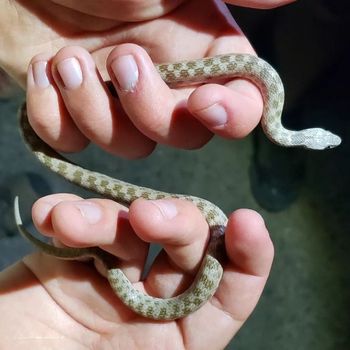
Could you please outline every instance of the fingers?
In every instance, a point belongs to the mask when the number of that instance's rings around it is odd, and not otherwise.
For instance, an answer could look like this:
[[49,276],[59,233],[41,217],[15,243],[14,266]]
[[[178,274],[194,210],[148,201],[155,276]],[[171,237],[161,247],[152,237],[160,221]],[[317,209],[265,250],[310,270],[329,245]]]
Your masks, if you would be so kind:
[[[135,158],[149,154],[154,149],[154,143],[135,128],[120,106],[117,100],[113,98],[101,79],[93,61],[89,53],[80,47],[71,47],[60,50],[49,62],[40,56],[33,57],[28,74],[28,88],[27,95],[29,119],[34,129],[42,139],[56,149],[63,151],[76,151],[86,146],[88,140],[90,140],[109,152],[118,154],[130,158]],[[44,69],[44,65],[51,67],[51,73]]]
[[245,80],[236,79],[232,81],[225,86],[210,84],[204,85],[196,89],[189,98],[188,103],[188,108],[195,117],[210,130],[217,135],[227,138],[239,139],[248,135],[259,123],[263,108],[261,95],[257,87]]
[[131,204],[129,216],[131,225],[141,239],[147,242],[160,243],[164,249],[173,268],[176,267],[183,271],[190,273],[196,270],[201,259],[209,236],[209,228],[202,214],[194,204],[186,200],[170,199],[151,201],[139,199]]
[[130,223],[142,240],[160,244],[164,249],[156,258],[144,282],[144,287],[147,293],[156,297],[169,298],[182,292],[192,283],[200,263],[203,257],[209,236],[209,230],[208,225],[203,216],[195,205],[189,201],[176,199],[171,199],[152,201],[148,201],[141,199],[134,202],[130,208]]
[[90,54],[80,47],[67,47],[61,50],[52,58],[42,55],[34,56],[28,70],[27,110],[30,122],[37,134],[52,147],[60,151],[69,152],[81,150],[91,141],[107,151],[128,158],[136,158],[143,157],[151,153],[157,143],[188,149],[199,148],[211,139],[213,133],[229,138],[240,138],[248,134],[260,120],[262,108],[262,100],[260,94],[253,84],[247,81],[234,80],[223,86],[215,84],[204,85],[197,88],[185,88],[171,89],[162,81],[146,51],[137,45],[125,44],[114,48],[107,58],[107,66],[110,77],[118,93],[119,100],[114,97],[101,77]]
[[271,266],[272,260],[274,253],[273,245],[263,219],[259,214],[252,210],[242,209],[234,212],[230,217],[227,228],[226,245],[229,257],[235,270],[240,271],[248,275],[265,278],[268,276]]
[[[260,297],[269,274],[271,268],[274,252],[273,245],[263,220],[261,216],[254,211],[246,209],[242,209],[233,213],[230,218],[228,224],[225,237],[227,253],[231,263],[227,267],[221,284],[216,296],[217,306],[229,314],[239,324],[244,322],[253,310]],[[230,289],[230,295],[226,294]]]
[[35,226],[41,233],[56,239],[68,246],[73,247],[84,247],[99,246],[119,258],[121,262],[120,266],[132,281],[138,281],[142,271],[144,262],[147,256],[148,249],[148,245],[144,242],[135,234],[128,221],[128,213],[126,208],[113,201],[104,199],[95,199],[83,200],[77,196],[69,194],[56,194],[43,197],[34,204],[32,211],[32,215]]
[[[204,254],[209,234],[206,221],[194,204],[184,200],[174,199],[151,201],[141,199],[134,201],[127,216],[123,207],[109,200],[97,199],[82,201],[79,197],[65,194],[44,197],[37,202],[33,208],[33,220],[40,231],[60,239],[68,245],[76,246],[99,245],[120,257],[123,263],[121,267],[133,282],[139,282],[147,249],[147,242],[158,243],[164,247],[164,252],[157,257],[144,283],[145,290],[152,295],[162,297],[170,297],[186,289],[193,280],[197,268]],[[269,274],[273,257],[273,246],[263,220],[260,215],[251,210],[243,209],[234,212],[229,218],[225,238],[228,261],[224,268],[224,274],[217,291],[211,300],[194,313],[179,321],[182,325],[184,339],[192,345],[198,342],[214,343],[220,339],[219,347],[224,347],[252,312],[260,297]],[[216,333],[210,330],[213,324],[217,325]]]
[[207,84],[194,89],[169,89],[159,76],[151,60],[142,48],[135,45],[121,45],[112,51],[107,61],[110,74],[122,103],[124,109],[136,127],[141,130],[151,139],[157,142],[183,148],[198,148],[209,140],[213,133],[229,138],[242,138],[251,132],[259,122],[263,108],[262,98],[259,89],[249,81],[236,79],[229,82],[224,86],[216,84]]
[[[263,220],[259,214],[252,210],[241,209],[234,212],[229,219],[225,235],[226,249],[229,261],[224,270],[224,274],[218,289],[210,303],[206,304],[195,313],[184,319],[184,336],[195,349],[196,342],[215,343],[218,348],[224,348],[229,341],[247,319],[253,310],[261,295],[270,271],[274,253],[273,245]],[[212,332],[212,324],[216,324],[216,332]],[[201,330],[200,337],[198,333],[191,330]],[[203,322],[209,318],[211,322]]]
[[[129,213],[117,203],[109,200],[101,199],[82,200],[78,197],[68,194],[60,194],[43,197],[34,204],[32,212],[34,224],[40,232],[48,236],[54,237],[66,245],[73,247],[99,246],[120,258],[125,263],[120,267],[125,268],[126,262],[137,261],[138,272],[141,273],[146,255],[149,242],[157,243],[163,246],[165,252],[158,257],[146,281],[146,286],[151,294],[164,296],[174,294],[178,288],[184,287],[191,282],[196,271],[202,259],[209,235],[208,225],[199,210],[190,202],[183,200],[161,200],[155,201],[137,200],[131,205]],[[136,281],[134,274],[131,281]]]
[[57,150],[65,152],[72,151],[78,151],[84,148],[88,144],[88,140],[79,130],[71,118],[54,83],[51,73],[51,66],[49,62],[50,56],[43,54],[34,57],[28,69],[27,80],[27,108],[29,121],[36,132],[43,140]]
[[186,107],[186,100],[188,96],[188,90],[171,90],[160,77],[147,53],[140,47],[136,45],[126,44],[118,47],[112,51],[107,60],[107,65],[112,80],[120,98],[124,109],[136,127],[151,139],[159,143],[188,149],[200,147],[211,138],[211,133],[189,113]]

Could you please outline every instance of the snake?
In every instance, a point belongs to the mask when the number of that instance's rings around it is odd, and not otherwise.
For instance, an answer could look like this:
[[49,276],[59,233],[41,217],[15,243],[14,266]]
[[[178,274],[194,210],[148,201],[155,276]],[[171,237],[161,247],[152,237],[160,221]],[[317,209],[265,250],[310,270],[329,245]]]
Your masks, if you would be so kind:
[[[14,203],[15,220],[20,233],[44,253],[63,259],[77,259],[83,257],[90,257],[101,261],[110,285],[116,295],[127,307],[140,316],[161,321],[175,320],[187,316],[197,310],[213,296],[219,286],[227,259],[225,248],[225,230],[228,218],[220,208],[207,200],[193,196],[168,193],[128,183],[82,167],[65,158],[49,146],[37,136],[29,123],[25,103],[20,110],[20,127],[24,141],[36,158],[49,169],[72,183],[128,206],[136,199],[143,198],[150,200],[169,198],[177,198],[194,202],[208,223],[210,234],[207,246],[198,270],[191,285],[181,294],[168,298],[153,297],[135,288],[118,266],[116,257],[98,247],[73,248],[69,247],[56,247],[37,238],[25,228],[20,216],[18,196]],[[338,146],[341,142],[340,137],[326,130],[319,128],[313,128],[296,131],[286,129],[282,124],[281,119],[284,100],[284,87],[276,70],[264,60],[254,55],[234,53],[173,63],[162,63],[156,65],[157,70],[164,81],[171,87],[212,82],[224,83],[234,78],[241,78],[249,80],[259,88],[263,99],[263,110],[261,124],[264,133],[272,142],[285,147],[303,147],[309,149],[321,150]]]

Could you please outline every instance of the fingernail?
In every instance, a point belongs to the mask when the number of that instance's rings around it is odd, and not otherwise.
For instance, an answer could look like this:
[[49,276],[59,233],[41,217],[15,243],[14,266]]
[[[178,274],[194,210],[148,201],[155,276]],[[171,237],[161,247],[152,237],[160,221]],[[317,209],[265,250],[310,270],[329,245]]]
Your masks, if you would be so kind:
[[39,62],[34,62],[31,66],[34,82],[38,88],[47,88],[50,84],[47,73],[47,62],[45,61],[37,61]]
[[100,206],[95,203],[87,201],[78,201],[74,203],[75,207],[79,210],[82,216],[87,222],[89,224],[95,224],[99,222],[102,216],[102,212]]
[[156,206],[164,217],[164,218],[169,219],[173,219],[178,213],[176,205],[173,202],[165,200],[157,200],[153,201],[149,201]]
[[111,67],[119,85],[120,89],[127,92],[130,91],[132,92],[135,88],[138,80],[139,74],[138,67],[134,58],[132,55],[124,55],[126,56],[121,56],[117,58],[111,63]]
[[48,217],[52,209],[55,204],[48,202],[47,202],[42,201],[37,204],[36,205],[36,223],[42,225]]
[[60,76],[63,82],[64,86],[68,89],[74,89],[79,87],[82,83],[83,79],[81,67],[79,62],[76,58],[72,57],[74,58],[68,58],[63,60],[57,64],[57,69]]
[[216,103],[205,109],[201,110],[195,113],[205,122],[208,123],[211,127],[215,127],[222,126],[226,124],[228,119],[227,113],[224,107],[217,103]]

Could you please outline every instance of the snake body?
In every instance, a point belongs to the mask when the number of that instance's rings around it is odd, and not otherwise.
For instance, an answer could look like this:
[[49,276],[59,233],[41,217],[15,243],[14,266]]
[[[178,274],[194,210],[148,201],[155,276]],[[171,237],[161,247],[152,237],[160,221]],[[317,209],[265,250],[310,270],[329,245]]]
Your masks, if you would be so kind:
[[[188,195],[171,194],[131,184],[81,167],[66,159],[47,145],[35,134],[28,121],[25,105],[20,112],[20,125],[25,142],[38,160],[52,171],[80,186],[128,206],[136,199],[142,197],[148,199],[177,198],[188,200],[194,203],[205,217],[210,229],[210,239],[202,263],[192,284],[185,292],[174,297],[165,299],[152,297],[141,292],[132,285],[124,274],[122,270],[115,266],[116,258],[110,254],[97,247],[87,248],[58,248],[45,243],[36,238],[24,228],[19,213],[18,198],[15,202],[15,219],[21,233],[35,245],[45,253],[64,259],[74,259],[88,256],[101,260],[105,268],[110,285],[121,301],[136,313],[148,318],[163,320],[170,320],[183,317],[195,311],[213,296],[222,278],[225,255],[224,233],[227,222],[227,216],[218,207],[206,200]],[[264,103],[263,115],[261,125],[268,138],[278,145],[289,147],[299,146],[311,149],[322,149],[334,147],[340,144],[341,139],[330,132],[319,128],[307,129],[299,131],[286,130],[281,123],[281,117],[284,100],[284,91],[282,82],[278,74],[267,62],[253,55],[241,54],[228,54],[176,63],[160,64],[155,67],[165,82],[171,86],[185,85],[213,81],[223,82],[236,77],[247,79],[251,81],[260,89]]]

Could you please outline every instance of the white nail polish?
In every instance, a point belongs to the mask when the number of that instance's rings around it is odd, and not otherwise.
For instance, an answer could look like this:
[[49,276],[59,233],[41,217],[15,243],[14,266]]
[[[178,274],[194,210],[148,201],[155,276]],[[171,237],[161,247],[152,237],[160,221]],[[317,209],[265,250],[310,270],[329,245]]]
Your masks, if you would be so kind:
[[126,56],[121,56],[117,58],[111,63],[111,67],[116,78],[120,89],[127,92],[131,92],[135,89],[139,76],[139,72],[138,67],[134,58],[132,55],[124,55]]
[[227,123],[228,119],[227,113],[224,107],[217,103],[216,103],[207,108],[197,112],[196,114],[206,123],[207,123],[212,127],[217,127],[225,125]]
[[79,62],[76,58],[72,57],[74,58],[69,58],[65,59],[57,64],[57,69],[60,76],[63,82],[64,86],[68,89],[76,89],[82,84],[83,78],[81,67]]

